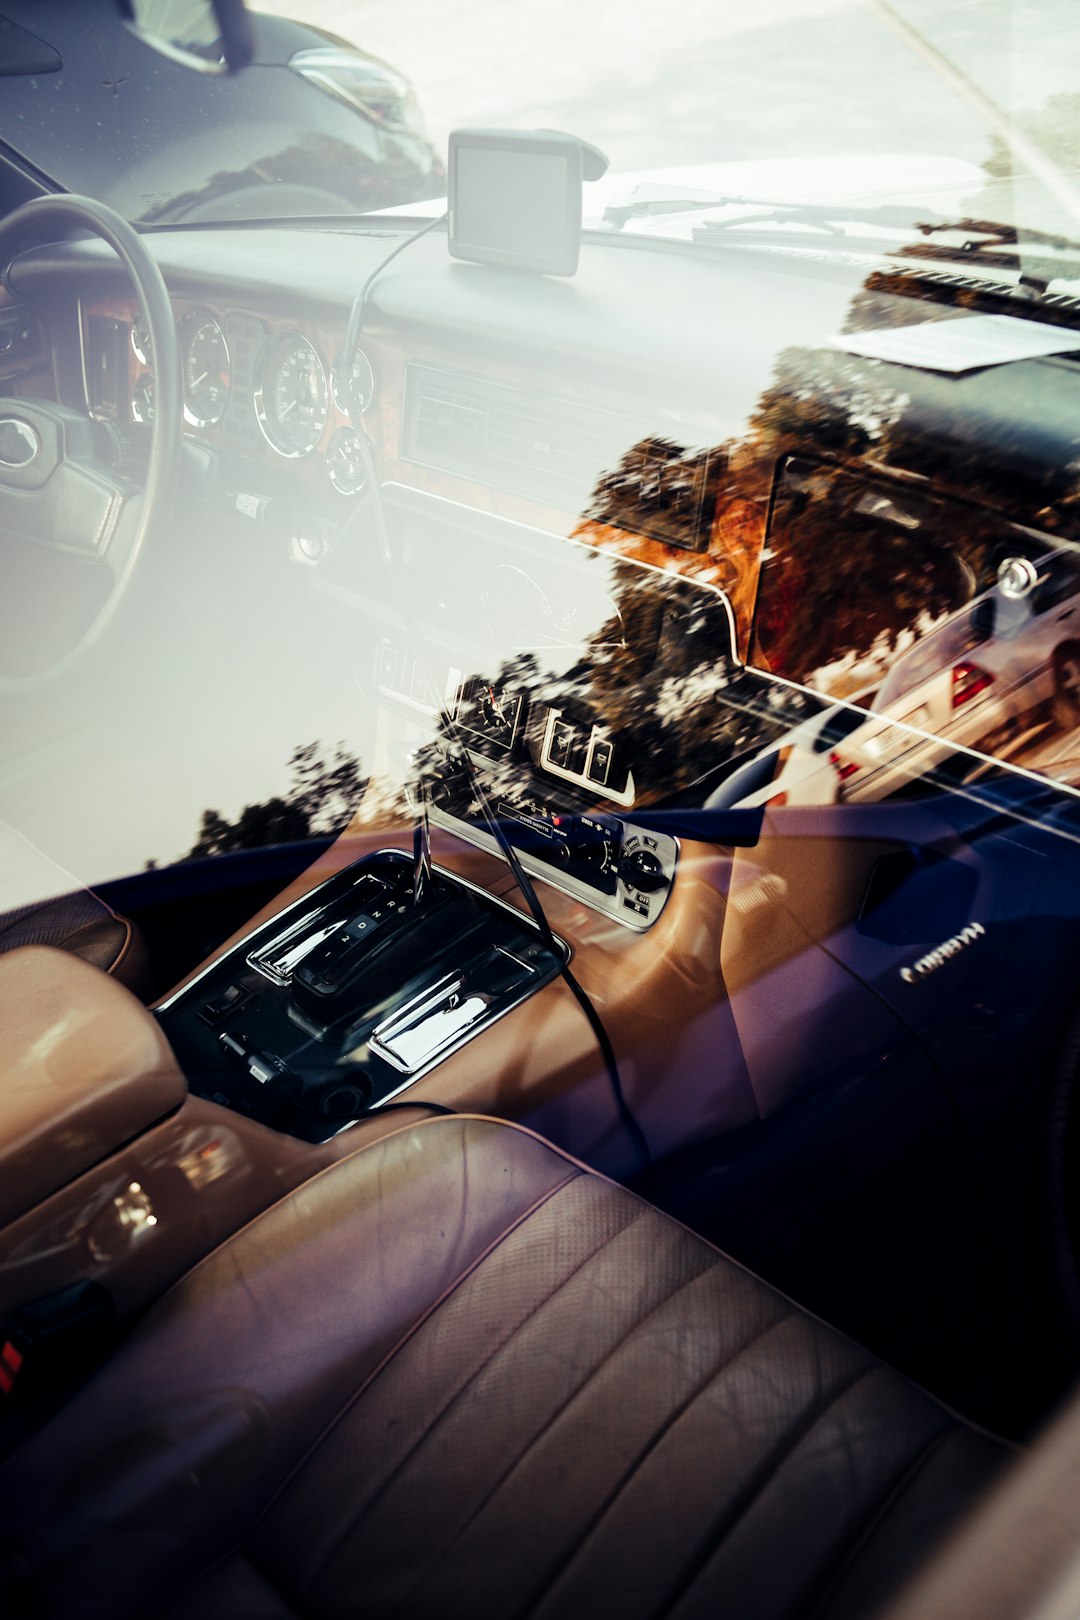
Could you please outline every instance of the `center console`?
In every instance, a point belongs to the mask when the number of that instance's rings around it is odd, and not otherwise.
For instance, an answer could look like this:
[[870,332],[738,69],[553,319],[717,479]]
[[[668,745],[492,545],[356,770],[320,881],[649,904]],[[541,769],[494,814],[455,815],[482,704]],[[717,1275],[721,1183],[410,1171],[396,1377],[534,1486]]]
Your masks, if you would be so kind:
[[309,1142],[325,1141],[349,1124],[391,1100],[455,1050],[554,978],[569,953],[517,911],[464,880],[415,861],[398,850],[369,855],[321,885],[252,934],[158,1007],[159,1019],[193,1092]]

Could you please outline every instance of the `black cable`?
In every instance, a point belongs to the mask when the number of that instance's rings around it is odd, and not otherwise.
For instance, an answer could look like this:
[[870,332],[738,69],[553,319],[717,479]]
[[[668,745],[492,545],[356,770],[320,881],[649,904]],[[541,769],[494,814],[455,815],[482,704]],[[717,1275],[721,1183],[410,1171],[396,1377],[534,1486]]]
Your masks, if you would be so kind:
[[425,1109],[434,1114],[453,1117],[458,1117],[458,1111],[448,1106],[431,1101],[418,1100],[414,1101],[393,1101],[375,1105],[359,1117],[360,1121],[374,1119],[389,1111]]
[[[546,946],[559,964],[559,974],[580,1006],[600,1049],[618,1116],[631,1140],[643,1170],[652,1164],[652,1157],[645,1134],[626,1101],[616,1056],[604,1024],[583,987],[579,984],[554,934],[526,871],[489,803],[486,790],[476,776],[452,714],[445,713],[448,732],[466,772],[474,796],[493,836],[511,871]],[[347,374],[361,336],[367,297],[372,284],[395,257],[429,231],[448,219],[445,212],[403,240],[371,272],[352,306],[343,352],[342,365]],[[350,419],[356,432],[371,492],[378,543],[385,563],[392,564],[392,556],[378,474],[368,437],[362,426],[353,399],[348,397]],[[418,648],[424,645],[406,593],[401,610]]]
[[[373,284],[393,260],[421,237],[447,221],[449,212],[444,211],[399,242],[371,271],[353,302],[347,326],[340,364],[344,377],[348,376],[361,336],[368,295]],[[384,562],[390,564],[391,556],[377,474],[367,438],[359,419],[361,413],[357,410],[351,389],[342,379],[350,421],[359,441],[375,512],[377,539]]]
[[450,725],[455,734],[454,740],[476,801],[489,828],[512,872],[544,941],[559,963],[559,974],[581,1007],[600,1048],[619,1118],[633,1143],[643,1170],[652,1164],[652,1156],[645,1134],[626,1101],[616,1057],[606,1029],[590,998],[573,973],[564,953],[554,935],[535,890],[503,826],[491,809],[485,789],[474,773],[471,761],[451,718]]
[[[372,285],[394,259],[424,235],[447,221],[449,212],[444,211],[399,242],[376,266],[368,276],[352,305],[343,348],[341,364],[346,373],[351,365],[361,334],[367,298]],[[349,397],[350,416],[352,413],[352,401]]]

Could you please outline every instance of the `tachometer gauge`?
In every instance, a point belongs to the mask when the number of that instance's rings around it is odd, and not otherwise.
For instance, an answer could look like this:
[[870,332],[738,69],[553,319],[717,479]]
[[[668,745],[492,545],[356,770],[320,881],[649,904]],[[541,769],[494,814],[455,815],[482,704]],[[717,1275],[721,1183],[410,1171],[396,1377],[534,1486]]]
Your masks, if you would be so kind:
[[342,355],[338,356],[331,373],[331,387],[335,406],[344,414],[362,414],[369,408],[375,393],[375,382],[372,364],[363,350],[357,349],[347,370],[342,368]]
[[328,413],[328,390],[324,365],[314,346],[300,332],[285,332],[272,339],[260,354],[255,373],[254,404],[258,421],[267,442],[280,454],[290,457],[305,456],[315,447],[326,425]]
[[337,429],[330,438],[327,449],[327,464],[330,479],[335,489],[343,494],[350,495],[358,493],[362,490],[366,481],[365,465],[357,431],[351,428],[342,427]]
[[227,404],[231,381],[231,359],[225,335],[217,321],[206,313],[191,310],[181,321],[179,330],[184,384],[184,415],[187,422],[196,427],[213,426],[221,420]]
[[155,395],[155,384],[152,372],[145,372],[136,380],[132,391],[131,410],[132,418],[136,423],[148,425],[154,421]]

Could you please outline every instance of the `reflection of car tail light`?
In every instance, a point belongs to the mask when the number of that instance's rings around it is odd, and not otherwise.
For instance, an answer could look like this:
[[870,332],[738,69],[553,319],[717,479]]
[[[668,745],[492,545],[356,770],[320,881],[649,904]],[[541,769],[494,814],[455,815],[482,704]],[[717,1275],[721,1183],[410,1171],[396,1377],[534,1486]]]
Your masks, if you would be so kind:
[[767,808],[784,807],[788,801],[788,795],[786,791],[782,791],[767,800]]
[[860,767],[857,763],[850,761],[845,761],[835,752],[830,752],[829,760],[841,782],[845,781],[859,771]]
[[954,710],[964,705],[987,690],[995,678],[979,666],[963,661],[954,666],[951,673],[952,684],[951,703]]

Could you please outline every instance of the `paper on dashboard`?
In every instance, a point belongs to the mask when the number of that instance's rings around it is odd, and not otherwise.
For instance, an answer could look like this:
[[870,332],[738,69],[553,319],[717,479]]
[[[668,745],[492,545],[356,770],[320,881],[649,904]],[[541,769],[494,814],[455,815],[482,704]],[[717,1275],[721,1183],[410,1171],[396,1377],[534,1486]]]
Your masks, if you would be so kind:
[[900,327],[841,334],[829,338],[829,345],[857,355],[922,369],[956,374],[1015,361],[1080,350],[1080,335],[1062,327],[1008,316],[986,315],[968,315],[923,321]]

